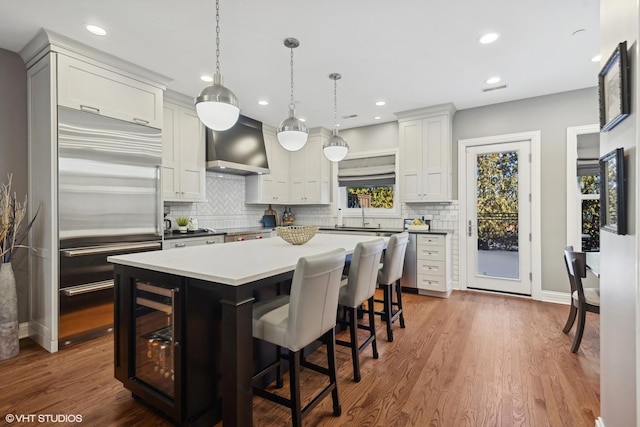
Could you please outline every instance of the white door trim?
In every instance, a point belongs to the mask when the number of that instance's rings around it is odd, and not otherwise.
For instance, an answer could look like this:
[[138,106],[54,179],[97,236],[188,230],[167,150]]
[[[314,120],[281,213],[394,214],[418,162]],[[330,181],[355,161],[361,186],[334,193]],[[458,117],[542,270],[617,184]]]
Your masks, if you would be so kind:
[[578,155],[578,135],[599,133],[599,125],[593,124],[591,125],[576,126],[567,128],[567,144],[566,148],[567,158],[567,164],[566,168],[567,172],[567,177],[566,181],[567,185],[567,230],[566,245],[571,245],[575,248],[581,248],[581,239],[579,231],[579,224],[581,224],[581,215],[577,204],[578,195],[576,182],[577,168],[576,160]]
[[463,189],[467,182],[466,159],[466,147],[521,141],[529,141],[530,145],[531,158],[531,225],[532,235],[531,258],[532,279],[531,288],[531,298],[535,300],[541,300],[541,231],[540,194],[540,147],[541,131],[535,131],[526,132],[458,140],[458,173],[459,215],[459,250],[460,266],[459,270],[460,280],[459,285],[462,290],[467,290],[467,250],[466,227],[466,218],[467,200],[462,195],[466,194]]

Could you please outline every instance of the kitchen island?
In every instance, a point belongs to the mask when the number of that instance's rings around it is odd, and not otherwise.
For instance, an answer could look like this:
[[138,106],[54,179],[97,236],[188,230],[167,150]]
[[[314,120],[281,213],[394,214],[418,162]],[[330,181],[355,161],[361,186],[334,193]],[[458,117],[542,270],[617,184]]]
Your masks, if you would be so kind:
[[252,393],[251,378],[255,368],[251,313],[253,301],[266,289],[274,289],[274,285],[291,280],[297,262],[300,257],[318,254],[341,247],[350,255],[358,243],[378,238],[371,236],[333,234],[328,235],[319,234],[304,245],[294,246],[278,238],[274,238],[109,257],[109,261],[115,263],[115,375],[135,397],[158,410],[179,425],[211,425],[221,419],[225,426],[252,426]]

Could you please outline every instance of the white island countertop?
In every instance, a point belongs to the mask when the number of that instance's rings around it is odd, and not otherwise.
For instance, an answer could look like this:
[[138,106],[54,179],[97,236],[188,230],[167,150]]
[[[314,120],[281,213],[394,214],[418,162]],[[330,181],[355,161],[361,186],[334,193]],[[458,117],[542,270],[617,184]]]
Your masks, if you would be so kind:
[[124,255],[109,256],[107,260],[112,263],[229,285],[236,286],[294,270],[300,257],[318,254],[342,247],[348,255],[354,252],[357,243],[381,238],[374,236],[343,234],[316,234],[311,240],[302,245],[291,245],[279,237],[211,245],[196,246]]

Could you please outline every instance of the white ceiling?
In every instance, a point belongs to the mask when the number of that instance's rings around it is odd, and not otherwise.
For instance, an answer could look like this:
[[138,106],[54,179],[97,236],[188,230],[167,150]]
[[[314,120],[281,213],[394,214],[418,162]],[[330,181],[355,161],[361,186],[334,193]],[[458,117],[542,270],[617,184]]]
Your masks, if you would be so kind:
[[[344,76],[338,83],[338,119],[342,129],[376,123],[373,116],[381,116],[380,122],[396,120],[392,113],[450,102],[460,109],[595,86],[600,65],[589,60],[599,52],[599,0],[593,0],[246,0],[221,0],[221,67],[225,85],[239,97],[242,113],[276,127],[286,116],[290,97],[289,50],[282,44],[286,37],[297,37],[302,45],[294,51],[295,94],[298,115],[306,118],[308,127],[322,126],[331,129],[333,122],[333,81],[327,77],[334,71]],[[46,28],[169,77],[169,89],[194,97],[206,86],[199,78],[201,74],[212,74],[215,62],[215,0],[0,0],[0,47],[18,53],[40,28]],[[507,89],[484,93],[486,78],[499,75]],[[476,40],[489,30],[501,33],[500,40],[490,45],[481,45]],[[84,23],[96,23],[107,29],[108,36],[100,38],[84,30]],[[258,99],[267,99],[271,104],[265,107],[257,105]],[[387,101],[383,108],[373,105],[378,100]],[[356,113],[358,118],[342,119]]]

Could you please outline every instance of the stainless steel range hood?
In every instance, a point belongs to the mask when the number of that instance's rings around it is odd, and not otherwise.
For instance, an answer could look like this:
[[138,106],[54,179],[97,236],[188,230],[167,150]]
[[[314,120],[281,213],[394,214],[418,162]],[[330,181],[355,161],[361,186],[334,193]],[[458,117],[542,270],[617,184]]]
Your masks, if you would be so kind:
[[207,160],[206,164],[207,170],[237,175],[270,174],[261,122],[252,119],[241,115],[233,127],[225,131],[215,131],[207,128],[206,136]]

